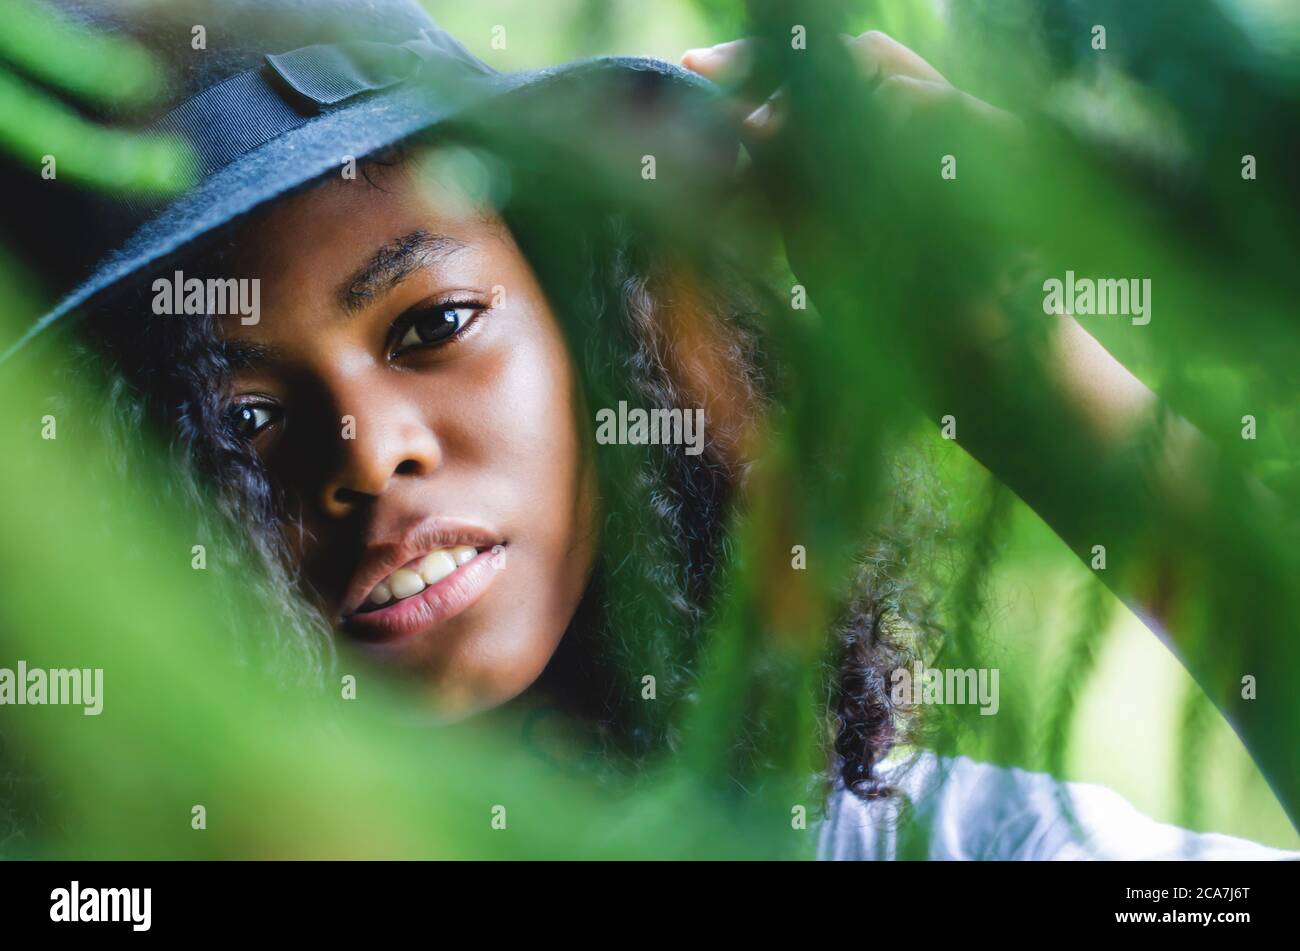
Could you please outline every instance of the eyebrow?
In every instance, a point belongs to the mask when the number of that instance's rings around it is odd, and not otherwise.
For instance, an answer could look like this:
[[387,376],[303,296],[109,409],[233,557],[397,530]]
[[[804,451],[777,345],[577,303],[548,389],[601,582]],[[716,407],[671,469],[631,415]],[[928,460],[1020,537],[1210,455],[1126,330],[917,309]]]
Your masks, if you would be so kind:
[[225,339],[221,341],[220,348],[231,369],[236,372],[243,370],[255,370],[263,365],[280,361],[281,355],[278,349],[269,345],[238,340]]
[[380,247],[369,260],[340,285],[337,296],[345,312],[353,313],[394,287],[416,270],[445,259],[470,247],[464,242],[447,235],[417,229]]
[[[353,314],[370,302],[393,288],[416,270],[469,248],[468,243],[444,234],[416,230],[383,245],[370,258],[339,286],[336,296],[346,313]],[[280,350],[270,345],[246,341],[226,339],[222,343],[223,354],[235,371],[255,369],[281,360]]]

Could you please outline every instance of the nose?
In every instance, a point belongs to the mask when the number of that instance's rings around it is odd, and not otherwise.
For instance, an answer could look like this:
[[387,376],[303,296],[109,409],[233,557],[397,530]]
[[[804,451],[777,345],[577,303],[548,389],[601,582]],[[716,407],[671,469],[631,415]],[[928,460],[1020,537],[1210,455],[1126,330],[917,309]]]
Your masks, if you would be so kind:
[[338,433],[341,448],[336,472],[322,486],[319,504],[326,515],[332,518],[343,518],[376,499],[391,487],[395,479],[426,477],[437,470],[442,461],[441,449],[437,438],[426,422],[413,413],[404,417],[395,413],[391,403],[384,411],[377,408],[354,416],[341,418]]

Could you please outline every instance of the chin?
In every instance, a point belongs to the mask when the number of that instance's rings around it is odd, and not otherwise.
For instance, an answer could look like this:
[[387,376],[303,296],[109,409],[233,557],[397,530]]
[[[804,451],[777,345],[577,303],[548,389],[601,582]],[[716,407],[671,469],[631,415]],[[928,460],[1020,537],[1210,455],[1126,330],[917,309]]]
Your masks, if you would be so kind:
[[533,619],[521,618],[509,622],[489,625],[456,625],[464,630],[435,629],[399,644],[362,645],[363,652],[381,665],[399,673],[419,690],[422,708],[441,721],[454,722],[500,707],[524,693],[539,679],[563,637],[565,625],[550,633],[545,625]]

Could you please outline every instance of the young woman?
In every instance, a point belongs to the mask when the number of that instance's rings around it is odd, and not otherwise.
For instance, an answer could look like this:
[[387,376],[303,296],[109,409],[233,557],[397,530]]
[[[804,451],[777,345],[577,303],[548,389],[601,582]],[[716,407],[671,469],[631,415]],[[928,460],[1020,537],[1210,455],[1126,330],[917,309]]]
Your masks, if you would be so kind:
[[[208,19],[208,57],[191,57],[175,32],[128,20],[125,26],[175,61],[185,77],[159,127],[197,138],[199,188],[155,218],[50,319],[83,306],[92,353],[104,355],[124,381],[111,414],[139,404],[181,436],[194,477],[216,485],[223,517],[240,527],[280,603],[303,601],[329,634],[300,621],[282,626],[303,669],[322,666],[337,637],[421,688],[430,708],[451,719],[536,703],[554,704],[591,729],[613,760],[671,753],[674,723],[688,703],[727,540],[727,527],[772,390],[758,327],[771,298],[756,279],[686,262],[614,204],[541,233],[513,195],[464,188],[466,160],[490,179],[496,159],[526,180],[522,162],[482,150],[425,99],[398,100],[408,58],[490,81],[490,72],[408,4],[338,3],[314,13],[310,31],[293,6],[254,37],[239,3]],[[864,573],[843,624],[831,690],[830,793],[819,853],[829,858],[911,855],[896,809],[906,801],[928,857],[1274,857],[1282,853],[1218,835],[1199,835],[1153,822],[1101,787],[1072,786],[1073,823],[1050,777],[927,756],[905,772],[885,760],[908,735],[908,714],[874,686],[923,647],[932,608],[912,588]],[[1060,374],[1102,430],[1120,430],[1145,410],[1151,396],[1077,327],[1064,325]],[[954,91],[921,58],[882,35],[847,40],[861,71],[900,115],[955,99],[994,122],[1012,121]],[[703,411],[707,435],[697,453],[685,444],[608,449],[595,441],[594,411],[623,403],[645,409]],[[258,281],[256,310],[160,318],[180,279]],[[736,43],[687,53],[684,65],[710,79],[734,67],[747,48]],[[616,70],[691,89],[690,78],[669,66],[632,60]],[[746,105],[750,133],[762,138],[781,122],[781,103]],[[375,65],[337,36],[405,49]],[[638,703],[642,670],[655,670],[662,704]],[[235,120],[254,111],[274,133],[258,142]],[[915,640],[896,643],[884,616],[908,621]],[[537,255],[568,266],[544,287]],[[502,84],[501,96],[515,95],[550,76]],[[356,175],[339,174],[339,155],[355,160]],[[112,215],[78,211],[87,227]]]

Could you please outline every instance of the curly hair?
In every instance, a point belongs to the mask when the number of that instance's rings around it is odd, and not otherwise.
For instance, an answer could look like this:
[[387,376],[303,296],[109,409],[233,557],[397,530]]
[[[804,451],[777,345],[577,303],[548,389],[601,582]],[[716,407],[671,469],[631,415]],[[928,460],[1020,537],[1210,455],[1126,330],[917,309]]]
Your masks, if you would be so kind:
[[[700,456],[673,445],[607,446],[598,455],[602,546],[594,576],[555,654],[533,689],[563,711],[595,725],[602,742],[601,768],[636,768],[676,748],[683,711],[696,695],[700,656],[729,547],[728,518],[742,498],[753,434],[776,398],[776,372],[765,351],[761,327],[776,298],[755,276],[714,266],[703,276],[614,209],[587,225],[571,258],[584,290],[571,298],[562,320],[589,403],[660,408],[703,406],[711,437]],[[231,372],[214,317],[171,322],[116,316],[97,320],[81,361],[108,361],[116,375],[101,416],[121,433],[124,447],[152,420],[170,434],[177,492],[195,499],[216,497],[218,503],[192,507],[234,530],[242,544],[222,554],[247,575],[256,564],[265,604],[278,606],[274,638],[252,637],[244,648],[291,677],[322,681],[334,658],[328,622],[291,593],[303,584],[284,544],[284,510],[255,452],[231,430],[223,409]],[[917,646],[935,633],[936,594],[920,578],[921,550],[934,525],[919,519],[928,509],[918,467],[900,467],[891,521],[865,546],[841,616],[829,636],[824,681],[827,768],[830,781],[866,799],[890,794],[876,767],[895,745],[911,740],[913,712],[891,702],[888,672],[908,662]],[[238,229],[231,227],[183,261],[186,273],[217,273],[238,244]],[[540,237],[506,208],[503,215],[527,257]],[[655,671],[661,703],[640,703],[640,675]],[[386,164],[405,160],[400,148],[370,159]],[[122,310],[147,312],[141,290]]]

